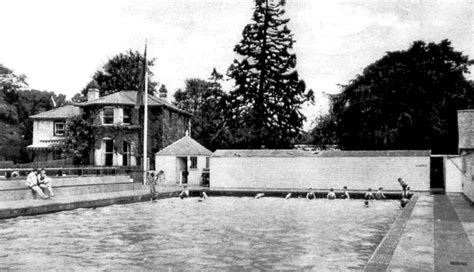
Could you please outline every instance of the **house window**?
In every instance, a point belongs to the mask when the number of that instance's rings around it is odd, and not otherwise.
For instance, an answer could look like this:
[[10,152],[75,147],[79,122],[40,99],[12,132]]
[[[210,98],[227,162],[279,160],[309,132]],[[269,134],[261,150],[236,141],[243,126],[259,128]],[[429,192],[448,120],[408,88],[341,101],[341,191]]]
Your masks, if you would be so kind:
[[197,169],[197,157],[190,157],[191,162],[190,169]]
[[63,122],[55,122],[54,125],[54,135],[57,136],[64,136],[65,132],[65,123]]
[[208,157],[206,157],[206,169],[209,169],[210,167],[210,158]]
[[113,108],[107,107],[109,108],[104,108],[103,113],[103,124],[113,124],[114,122],[114,108]]
[[111,139],[104,139],[105,151],[105,166],[112,166],[113,164],[113,140]]
[[123,155],[122,163],[123,161],[123,166],[128,166],[130,165],[131,157],[131,147],[129,142],[124,141],[123,144],[123,152],[122,157]]
[[123,111],[123,123],[126,124],[130,124],[131,122],[131,109],[129,108],[124,108]]

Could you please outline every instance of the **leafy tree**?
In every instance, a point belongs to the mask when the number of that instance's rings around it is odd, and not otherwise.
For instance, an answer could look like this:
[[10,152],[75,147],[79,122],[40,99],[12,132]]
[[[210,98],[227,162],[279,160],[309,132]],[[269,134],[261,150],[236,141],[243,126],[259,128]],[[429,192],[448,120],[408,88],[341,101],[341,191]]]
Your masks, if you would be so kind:
[[[138,90],[140,83],[141,62],[142,64],[145,57],[137,51],[128,50],[127,52],[118,54],[110,59],[108,61],[103,67],[94,74],[92,79],[81,92],[81,95],[75,95],[73,101],[79,102],[86,100],[87,92],[90,88],[98,88],[100,91],[100,96],[106,95],[120,91],[127,90]],[[148,83],[148,93],[154,93],[156,90],[157,83],[151,79],[154,74],[148,69],[148,74],[149,78]],[[153,66],[155,59],[147,60],[148,67]]]
[[332,147],[337,146],[337,142],[336,125],[333,118],[333,114],[328,114],[317,117],[315,121],[316,125],[309,133],[309,142],[313,144],[322,149],[326,149]]
[[301,129],[305,118],[300,110],[304,103],[313,99],[313,91],[306,92],[306,87],[304,81],[300,80],[296,69],[296,55],[291,52],[294,41],[293,36],[287,26],[289,19],[284,18],[284,1],[270,0],[256,0],[254,13],[252,18],[253,22],[247,25],[243,31],[243,39],[235,46],[234,50],[239,56],[229,68],[228,74],[235,82],[235,88],[230,94],[229,106],[226,124],[233,136],[232,145],[238,148],[285,148],[290,146],[291,139],[297,136]]
[[375,150],[380,149],[430,149],[435,153],[457,153],[457,110],[462,109],[472,108],[474,104],[474,91],[472,83],[464,77],[473,61],[461,52],[455,51],[448,40],[444,40],[439,43],[427,43],[418,40],[406,51],[389,52],[382,58],[364,69],[363,74],[358,76],[343,87],[342,93],[330,97],[332,101],[331,112],[332,123],[325,127],[327,135],[335,132],[341,148],[350,150],[359,149]]
[[94,150],[95,138],[94,130],[92,125],[92,121],[82,115],[79,115],[68,120],[65,125],[65,132],[66,140],[62,143],[55,146],[56,149],[61,151],[63,156],[67,158],[72,157],[74,165],[86,165],[90,164],[90,156],[92,155],[91,151]]
[[225,107],[225,102],[226,96],[222,89],[220,82],[224,76],[214,69],[209,80],[209,81],[198,79],[186,79],[186,87],[184,91],[178,90],[174,95],[176,105],[185,110],[193,114],[191,122],[192,126],[192,137],[205,146],[212,150],[225,147],[226,140],[222,128],[222,124],[224,120],[224,115],[223,111]]

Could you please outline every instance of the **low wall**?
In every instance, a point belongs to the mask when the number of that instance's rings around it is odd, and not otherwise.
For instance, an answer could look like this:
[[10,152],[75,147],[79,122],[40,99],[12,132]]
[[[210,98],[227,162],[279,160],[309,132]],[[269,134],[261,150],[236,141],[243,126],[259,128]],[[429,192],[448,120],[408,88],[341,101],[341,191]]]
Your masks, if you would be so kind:
[[374,152],[374,156],[367,155],[368,152],[361,152],[359,157],[357,152],[353,152],[348,156],[315,156],[293,157],[246,157],[239,154],[233,157],[229,156],[215,156],[211,157],[210,187],[229,188],[303,188],[326,189],[333,188],[337,189],[347,186],[351,189],[360,190],[365,190],[369,187],[375,189],[382,186],[385,190],[401,190],[396,178],[401,177],[408,183],[412,190],[423,191],[430,191],[430,154],[417,156],[404,156],[376,155],[381,153]]

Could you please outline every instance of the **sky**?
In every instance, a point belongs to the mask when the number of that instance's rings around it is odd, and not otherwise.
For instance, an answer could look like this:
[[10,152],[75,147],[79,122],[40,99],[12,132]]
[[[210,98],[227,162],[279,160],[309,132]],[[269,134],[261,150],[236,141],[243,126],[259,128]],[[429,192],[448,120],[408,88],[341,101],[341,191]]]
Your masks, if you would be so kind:
[[[147,55],[156,59],[153,69],[155,81],[165,84],[171,95],[179,88],[184,88],[185,80],[189,78],[207,79],[214,68],[225,74],[236,55],[232,49],[241,40],[243,27],[251,22],[254,0],[130,0],[116,1],[94,0],[72,0],[66,1],[44,0],[2,0],[0,4],[0,63],[11,69],[17,74],[25,74],[30,88],[65,94],[69,98],[80,91],[91,79],[93,74],[115,55],[131,49],[143,52],[146,39],[148,46]],[[290,20],[288,25],[296,41],[293,48],[297,58],[297,71],[308,87],[315,92],[316,104],[305,106],[303,112],[308,118],[304,128],[309,128],[315,117],[326,112],[328,108],[327,94],[334,94],[341,91],[339,84],[345,84],[362,72],[364,68],[384,56],[387,51],[407,50],[415,40],[437,43],[444,39],[449,39],[456,50],[474,58],[473,16],[474,0],[442,1],[427,0],[341,1],[286,0],[286,15]],[[226,91],[232,88],[232,82],[228,81],[223,84]],[[474,79],[472,74],[467,78]]]

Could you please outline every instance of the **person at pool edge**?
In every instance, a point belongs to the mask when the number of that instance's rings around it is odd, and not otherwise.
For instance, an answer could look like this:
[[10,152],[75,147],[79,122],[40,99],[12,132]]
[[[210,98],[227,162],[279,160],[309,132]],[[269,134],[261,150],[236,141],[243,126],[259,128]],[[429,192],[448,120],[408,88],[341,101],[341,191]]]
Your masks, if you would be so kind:
[[342,194],[341,198],[346,199],[350,199],[350,194],[349,194],[347,186],[343,186],[343,196]]
[[309,187],[308,193],[306,195],[306,199],[310,200],[311,199],[316,199],[316,197],[314,192],[311,187],[310,189]]
[[38,185],[38,181],[37,177],[38,171],[36,168],[29,173],[27,177],[26,184],[32,191],[38,195],[43,199],[48,199],[48,198],[44,193],[40,187]]
[[368,207],[369,205],[369,200],[373,200],[374,198],[374,194],[373,196],[372,189],[370,188],[368,188],[368,190],[364,196],[364,203],[365,207]]
[[46,172],[44,168],[43,167],[37,176],[37,183],[40,188],[44,191],[47,191],[49,198],[54,198],[55,196],[53,193],[51,182],[51,180],[50,178],[46,176]]
[[378,200],[385,199],[386,197],[383,192],[383,187],[379,187],[378,191],[375,194],[375,198]]
[[327,195],[327,199],[332,200],[334,200],[336,197],[336,195],[333,188],[330,188],[330,191]]
[[156,177],[154,172],[152,171],[150,171],[147,177],[147,184],[150,188],[150,193],[152,194],[156,194]]
[[187,189],[187,185],[184,185],[183,190],[178,196],[182,199],[189,197],[189,190]]
[[406,182],[400,177],[399,176],[398,181],[399,183],[402,188],[402,199],[403,197],[408,198],[408,195],[410,188]]

